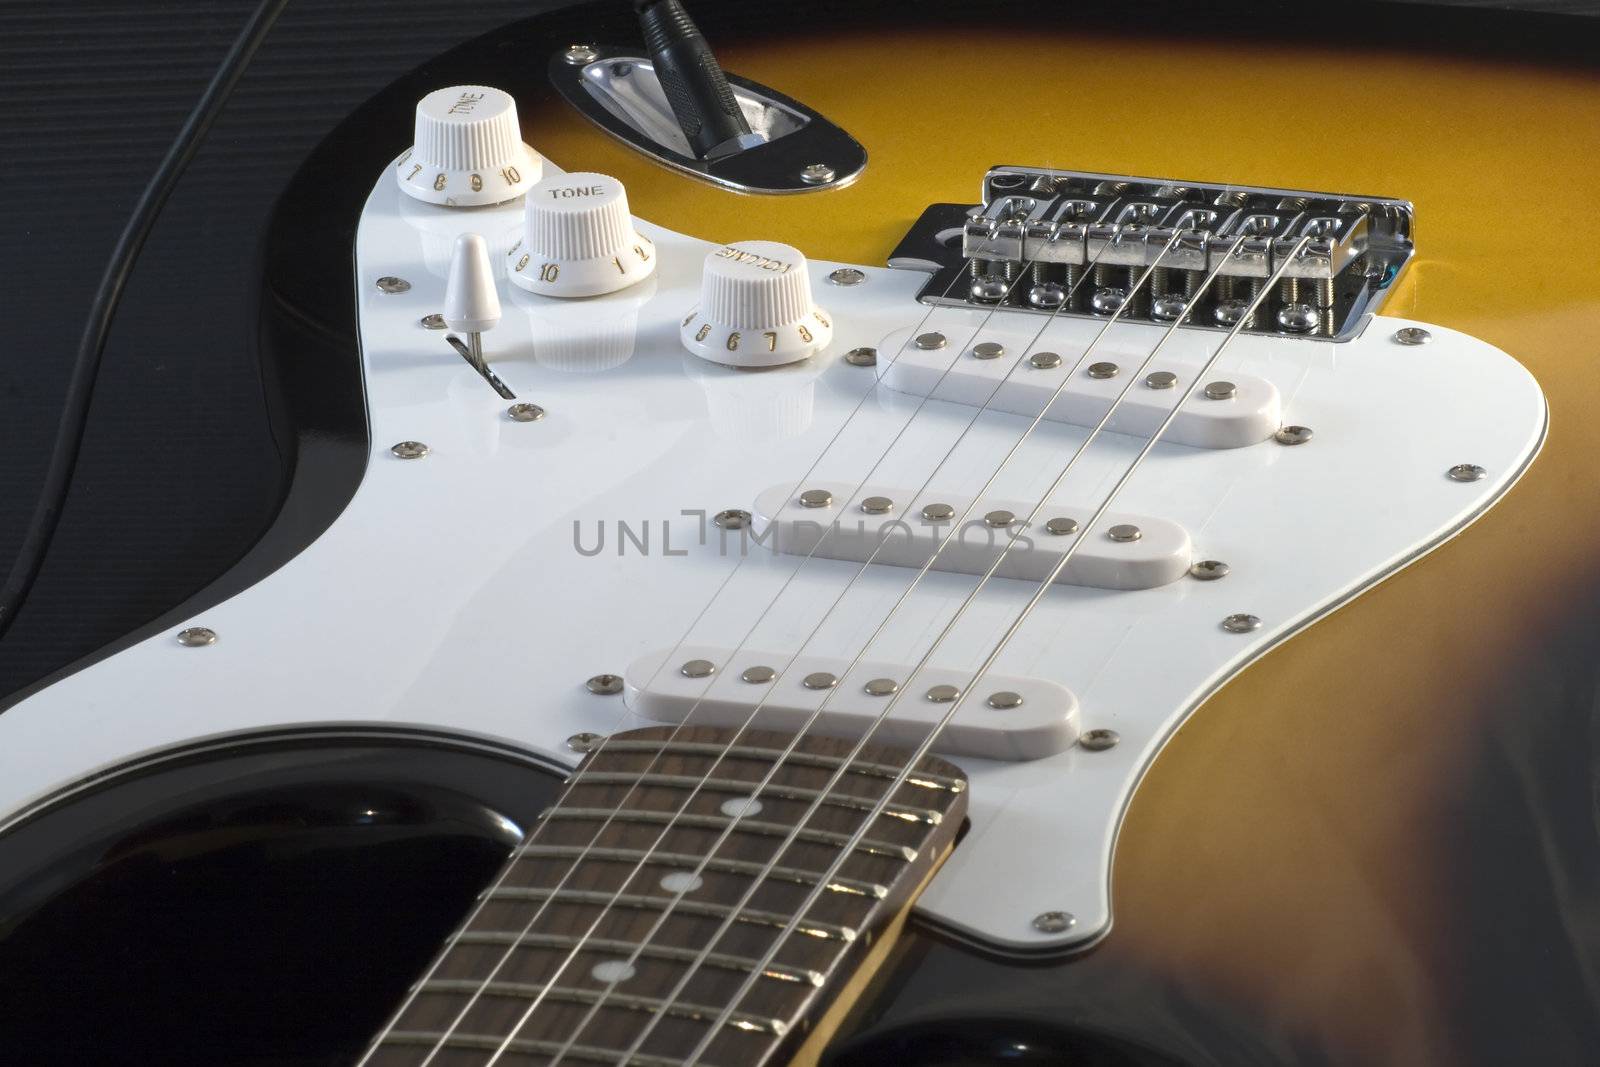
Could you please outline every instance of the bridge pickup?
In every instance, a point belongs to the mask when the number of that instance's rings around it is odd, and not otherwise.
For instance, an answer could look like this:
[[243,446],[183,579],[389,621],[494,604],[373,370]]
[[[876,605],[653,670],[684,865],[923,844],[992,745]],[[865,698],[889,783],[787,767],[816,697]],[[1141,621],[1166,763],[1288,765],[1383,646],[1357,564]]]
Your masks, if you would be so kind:
[[[1021,522],[1035,507],[1030,501],[986,499],[970,509],[971,498],[931,491],[913,498],[909,490],[869,485],[854,493],[852,484],[818,482],[807,491],[805,504],[786,486],[771,487],[758,495],[754,517],[755,540],[774,551],[822,558],[920,568],[938,551],[932,570],[982,576],[1004,550],[996,576],[1040,582],[1055,569],[1065,551],[1081,538],[1083,522],[1095,511],[1090,505],[1052,504],[1041,510],[1031,527]],[[1121,590],[1149,589],[1183,578],[1191,564],[1192,544],[1186,529],[1171,521],[1108,511],[1055,579],[1058,583]],[[997,525],[1004,512],[1016,519],[1009,526]],[[965,514],[960,528],[950,537],[951,523]],[[890,510],[878,510],[886,500]],[[830,502],[818,504],[825,493]]]
[[[741,727],[755,714],[752,728],[798,732],[819,708],[823,708],[810,733],[856,738],[869,729],[899,693],[888,717],[872,732],[873,743],[908,748],[918,745],[949,710],[955,693],[972,683],[971,671],[926,667],[913,674],[908,665],[864,660],[852,667],[848,658],[786,654],[699,646],[682,646],[646,655],[630,664],[625,673],[627,703],[632,711],[654,721],[722,727]],[[935,753],[1013,761],[1036,759],[1063,751],[1077,741],[1080,708],[1071,690],[1044,679],[987,675],[959,707],[933,747]],[[713,673],[703,676],[701,663],[685,674],[684,665],[698,661],[711,665]]]
[[976,328],[948,331],[949,348],[925,351],[909,343],[909,328],[885,338],[879,350],[896,356],[880,363],[882,384],[898,392],[921,397],[933,392],[934,399],[1034,418],[1049,403],[1047,419],[1088,428],[1097,425],[1114,403],[1117,408],[1105,427],[1107,431],[1149,438],[1183,397],[1177,416],[1161,437],[1164,442],[1209,449],[1235,448],[1266,442],[1281,426],[1281,399],[1277,388],[1269,380],[1233,371],[1212,376],[1233,389],[1213,399],[1205,390],[1213,381],[1195,382],[1193,365],[1153,361],[1145,374],[1172,374],[1176,381],[1168,388],[1150,388],[1142,382],[1127,390],[1130,367],[1116,366],[1114,355],[1093,363],[1105,376],[1092,375],[1070,350],[1060,352],[1060,366],[1042,368],[1030,360],[1040,349],[1029,345],[1033,335],[1019,332],[1013,336],[990,326],[983,329],[981,340],[999,345],[1007,354],[997,358],[975,359],[970,352],[978,339]]

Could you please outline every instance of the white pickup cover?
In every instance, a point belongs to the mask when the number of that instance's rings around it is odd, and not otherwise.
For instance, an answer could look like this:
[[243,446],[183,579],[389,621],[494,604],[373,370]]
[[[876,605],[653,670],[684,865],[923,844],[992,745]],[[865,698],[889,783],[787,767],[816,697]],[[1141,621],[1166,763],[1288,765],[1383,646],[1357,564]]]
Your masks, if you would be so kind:
[[[1089,505],[1048,504],[1029,527],[1021,525],[1038,502],[987,498],[973,508],[971,496],[950,495],[931,489],[913,498],[910,490],[879,486],[864,486],[816,481],[803,488],[828,490],[834,502],[826,507],[805,507],[787,485],[771,486],[756,498],[755,538],[773,551],[804,556],[920,568],[938,551],[932,569],[980,576],[1004,553],[996,577],[1041,581],[1054,570],[1064,552],[1083,537],[1083,525],[1096,510]],[[1187,531],[1173,522],[1125,513],[1107,511],[1056,578],[1059,583],[1107,589],[1150,589],[1184,577],[1191,563],[1192,545]],[[998,511],[1010,512],[1018,523],[1007,528],[988,525],[984,517]],[[924,519],[923,507],[942,504],[950,509],[950,520]],[[873,497],[892,502],[892,511],[869,514],[861,504]],[[1051,519],[1073,519],[1074,531],[1056,534],[1048,528]],[[1111,529],[1136,528],[1137,540],[1113,540]],[[963,520],[953,536],[950,527],[955,519]]]
[[[625,674],[627,704],[635,713],[661,722],[681,722],[691,711],[695,725],[800,730],[826,700],[821,716],[808,732],[858,738],[893,704],[891,715],[873,733],[873,743],[912,747],[920,744],[951,707],[951,702],[930,700],[928,692],[939,685],[959,688],[971,680],[970,672],[928,667],[912,675],[909,665],[863,660],[851,667],[851,659],[808,655],[798,657],[770,652],[702,646],[682,646],[652,653],[630,663]],[[1078,702],[1070,690],[1049,680],[990,675],[983,680],[981,691],[966,698],[937,739],[934,753],[1012,761],[1042,758],[1072,747],[1078,736]],[[710,677],[687,677],[680,667],[693,660],[705,660],[716,668]],[[820,672],[834,676],[838,683],[830,688],[808,688],[803,680]],[[869,680],[894,680],[897,691],[873,696],[865,688]],[[770,681],[753,683],[742,678],[746,669],[765,668],[776,672]]]

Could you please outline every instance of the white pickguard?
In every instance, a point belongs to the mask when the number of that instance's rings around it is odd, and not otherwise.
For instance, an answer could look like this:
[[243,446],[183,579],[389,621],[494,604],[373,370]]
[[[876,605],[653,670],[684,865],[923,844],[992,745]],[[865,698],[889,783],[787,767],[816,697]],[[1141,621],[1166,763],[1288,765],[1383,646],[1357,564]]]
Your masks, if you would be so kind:
[[[568,735],[638,726],[620,697],[589,694],[583,682],[673,644],[795,650],[822,619],[808,654],[852,657],[917,571],[875,566],[829,611],[860,565],[755,550],[741,567],[684,510],[752,509],[762,489],[799,480],[816,459],[815,480],[859,483],[892,484],[973,496],[1030,422],[1014,414],[975,409],[896,393],[839,356],[915,326],[957,334],[984,321],[982,313],[917,305],[921,274],[875,268],[854,288],[827,284],[831,263],[811,263],[816,295],[836,323],[833,345],[804,365],[751,374],[705,363],[682,350],[677,325],[695,301],[705,242],[642,224],[660,252],[658,277],[629,292],[561,305],[500,282],[506,316],[484,345],[502,380],[549,414],[540,422],[511,422],[505,402],[420,318],[440,308],[453,235],[472,229],[502,254],[516,238],[521,203],[462,212],[405,201],[387,171],[376,182],[357,235],[357,282],[373,449],[365,478],[348,508],[324,535],[279,572],[193,621],[219,633],[216,645],[192,649],[163,634],[65,679],[0,715],[0,814],[12,813],[108,764],[203,737],[311,722],[405,722],[506,741],[572,764]],[[1229,576],[1131,592],[1061,585],[1050,592],[994,666],[996,675],[1052,680],[1076,694],[1082,729],[1114,728],[1123,740],[1108,752],[1076,748],[1025,763],[960,758],[971,779],[971,831],[917,904],[924,918],[995,946],[1038,951],[1089,942],[1109,929],[1109,863],[1122,811],[1141,775],[1170,733],[1207,694],[1276,642],[1458,531],[1506,491],[1538,450],[1545,430],[1545,401],[1531,376],[1509,356],[1472,338],[1431,325],[1433,344],[1404,348],[1390,338],[1402,321],[1377,318],[1350,344],[1242,337],[1224,353],[1212,378],[1248,374],[1276,385],[1286,421],[1313,427],[1315,440],[1297,448],[1268,443],[1216,450],[1158,444],[1114,508],[1178,522],[1193,538],[1197,557],[1227,561]],[[974,577],[928,574],[867,655],[870,660],[913,663],[974,588]],[[1034,588],[1028,581],[994,580],[968,610],[932,665],[973,670]],[[1054,419],[1041,424],[996,481],[990,496],[1037,501],[1087,432]],[[1057,496],[1098,502],[1143,441],[1105,433],[1088,450]],[[1095,356],[1134,367],[1161,331],[1133,324],[1110,333]],[[1040,344],[1075,360],[1099,323],[1060,319]],[[1162,358],[1196,367],[1222,338],[1184,330]],[[1019,354],[1042,318],[1001,315],[986,326]],[[618,549],[617,521],[650,528],[650,554]],[[1030,918],[1057,909],[1077,917],[1066,933],[1036,932]],[[1240,611],[1264,620],[1253,634],[1224,633],[1219,620]],[[1452,482],[1444,471],[1461,462],[1488,469],[1480,482]],[[405,439],[427,443],[428,457],[402,461],[388,447]],[[411,281],[409,293],[385,294],[374,283],[387,274]],[[573,533],[590,549],[604,520],[604,552],[581,555]]]

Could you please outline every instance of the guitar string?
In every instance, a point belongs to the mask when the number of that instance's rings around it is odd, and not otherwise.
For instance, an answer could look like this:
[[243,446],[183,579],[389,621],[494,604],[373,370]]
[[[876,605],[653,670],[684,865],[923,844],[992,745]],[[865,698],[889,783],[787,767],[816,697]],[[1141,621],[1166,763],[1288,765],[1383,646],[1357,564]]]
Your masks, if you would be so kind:
[[[909,598],[921,581],[933,567],[945,548],[963,527],[969,516],[976,510],[983,498],[1012,459],[1044,419],[1052,406],[1075,376],[1078,370],[1096,349],[1101,340],[1132,303],[1133,297],[1142,287],[1170,250],[1178,235],[1174,234],[1131,288],[1125,301],[1103,325],[1089,344],[1066,373],[1052,394],[1041,407],[1039,414],[1011,447],[982,487],[978,490],[962,515],[952,522],[949,530],[877,627],[861,646],[855,657],[840,675],[841,680],[850,675]],[[759,796],[771,781],[785,760],[805,737],[812,726],[820,717],[838,690],[836,686],[825,693],[822,703],[801,726],[786,748],[781,752],[761,781],[753,785],[750,796]],[[989,402],[1013,375],[1027,363],[1027,358],[1066,303],[1062,303],[1052,313],[1035,333],[1010,370],[999,382],[984,403],[985,410]],[[664,924],[685,893],[680,891],[673,899],[644,936],[639,939],[639,945],[628,962],[632,963],[642,949]],[[710,860],[712,856],[738,827],[736,820],[729,823],[716,840],[707,850],[706,855],[693,873],[697,875]],[[602,1005],[605,997],[614,989],[617,983],[608,983],[601,997],[591,1008],[579,1025],[574,1040]],[[618,894],[625,892],[628,885],[648,861],[648,855],[640,861]],[[1069,460],[1068,469],[1073,465],[1092,439],[1092,435]],[[1080,283],[1091,276],[1093,266],[1098,264],[1099,254],[1080,279]],[[730,917],[730,921],[735,917],[744,902],[740,903]],[[940,467],[934,471],[935,477],[943,465],[942,460]],[[1109,244],[1101,250],[1102,255],[1109,248]],[[723,930],[719,930],[714,937],[720,937]],[[854,760],[853,752],[846,764]],[[804,651],[804,643],[799,651]]]
[[[514,860],[504,868],[490,887],[481,894],[478,902],[416,985],[386,1026],[374,1040],[358,1067],[366,1062],[401,1020],[405,1012],[420,994],[424,984],[437,970],[449,950],[493,898],[494,891],[500,888],[515,868]],[[598,827],[594,836],[568,867],[563,877],[544,902],[537,908],[522,932],[525,936],[569,879],[578,869],[589,852],[601,838],[611,823],[614,815],[639,786],[635,785],[630,787],[616,808]],[[446,1030],[441,1034],[439,1044],[431,1050],[420,1067],[425,1067],[442,1048],[477,1000],[507,962],[514,957],[518,945],[514,942],[507,948],[479,989],[474,992]],[[674,655],[681,647],[746,561],[743,557],[724,579],[668,655],[651,675],[651,683],[660,671],[673,661]],[[811,476],[866,402],[876,394],[876,388],[868,388],[841,426],[791,491],[791,498]],[[932,397],[931,389],[929,395],[922,398],[885,450],[883,455],[857,487],[856,493],[865,485],[889,451],[896,445],[919,413]],[[902,355],[936,312],[945,305],[935,303],[930,306],[897,351],[890,365]],[[771,601],[774,605],[784,594],[796,578],[800,570],[817,552],[827,537],[824,537],[798,562]],[[690,717],[701,701],[697,700],[666,741],[667,746],[684,730],[690,726]],[[968,266],[957,271],[939,299],[946,299],[955,287],[968,273]],[[958,363],[961,352],[957,351],[935,385],[934,390]],[[999,309],[997,304],[974,329],[974,334],[981,332]],[[568,791],[581,783],[583,772],[581,768],[567,784]],[[666,754],[665,749],[652,760],[643,773],[648,774]],[[530,844],[537,838],[540,828],[536,827],[527,840],[519,844],[519,850]],[[608,736],[596,747],[590,761],[602,751]],[[619,726],[628,714],[624,707],[617,720]],[[770,603],[757,620],[756,626],[771,608]],[[742,641],[735,654],[743,648]]]
[[[1187,401],[1273,290],[1290,265],[1299,257],[1311,238],[1302,237],[1264,284],[1222,342],[1195,374],[1194,382],[1171,409],[1084,526],[1078,539],[1066,550],[992,648],[968,684],[913,753],[884,796],[842,847],[838,857],[824,873],[788,922],[689,1055],[683,1067],[694,1067],[754,984],[754,980],[772,961],[819,896],[822,888],[832,879],[857,847],[892,796],[916,766],[929,752],[938,736],[979,684],[1069,562],[1074,552],[1083,543],[1175,419]],[[1140,367],[1140,374],[1188,316],[1222,269],[1222,263],[1208,275],[1190,302]],[[691,976],[709,955],[723,931],[719,930],[707,943],[662,1009],[663,1013],[671,1007]],[[761,883],[818,807],[814,803],[751,887]],[[847,758],[852,760],[886,716],[888,708]],[[990,580],[1004,556],[1004,551],[980,580],[980,586]],[[950,633],[956,620],[952,619],[935,641],[935,647]],[[753,894],[753,887],[735,908],[742,909]],[[623,1056],[627,1058],[642,1042],[642,1036]],[[662,1016],[657,1014],[646,1027],[648,1032]],[[1030,516],[1030,522],[1044,506],[1043,501]],[[1239,247],[1242,237],[1229,252],[1230,259]],[[1045,499],[1060,485],[1059,477]],[[1122,395],[1134,386],[1131,378]],[[832,788],[832,780],[822,792]]]
[[[544,983],[544,987],[529,1005],[510,1037],[514,1038],[515,1034],[543,1001],[545,993],[583,949],[588,940],[594,933],[612,907],[625,893],[635,877],[642,871],[657,848],[665,841],[677,824],[677,817],[684,814],[695,799],[700,793],[704,781],[708,779],[727,756],[731,752],[737,747],[739,740],[754,722],[762,708],[766,706],[771,694],[777,691],[777,685],[797,661],[806,646],[831,616],[833,612],[848,594],[862,574],[866,572],[884,545],[890,541],[889,532],[886,531],[871,554],[865,559],[845,587],[837,596],[819,621],[782,669],[773,679],[766,683],[767,687],[761,700],[756,704],[730,740],[715,757],[711,766],[707,771],[705,777],[695,785],[682,805],[678,807],[662,830],[647,848],[641,858],[628,874],[617,891],[602,907],[601,911],[570,951],[556,972]],[[997,384],[983,404],[972,416],[956,440],[941,459],[919,489],[919,493],[925,491],[939,471],[943,468],[943,463],[959,446],[966,434],[988,408],[988,400],[992,398],[1009,378],[1009,374]],[[664,916],[671,913],[688,889],[681,889],[674,893],[663,912]],[[999,309],[998,307],[989,312],[982,321],[973,331],[973,337],[979,336],[989,321]],[[692,715],[704,698],[712,683],[708,682],[698,698],[685,717],[685,722]],[[855,493],[851,499],[860,492],[885,457],[880,457],[879,461],[857,487]],[[657,760],[667,754],[671,738],[658,755]],[[748,640],[748,633],[731,655],[735,657],[744,644],[744,640]],[[688,879],[696,877],[699,872],[699,868],[689,873]],[[939,383],[936,382],[925,400],[931,397]],[[792,745],[790,750],[786,750],[780,757],[779,762],[792,750]],[[830,692],[824,699],[824,706],[832,695]],[[764,781],[757,787],[757,791],[766,786]],[[766,610],[770,611],[772,604],[777,604],[775,598]],[[1041,327],[1034,340],[1043,332],[1044,327]],[[952,526],[952,532],[959,527],[958,523]],[[1073,285],[1073,292],[1077,290],[1077,285]],[[1020,283],[1020,277],[1013,286]],[[804,725],[809,726],[811,719]],[[962,352],[967,351],[963,345]],[[1095,262],[1099,262],[1097,254]],[[1089,276],[1085,272],[1084,279]],[[1065,299],[1061,307],[1066,304]],[[816,714],[820,714],[820,707]],[[1052,312],[1051,319],[1055,318]]]

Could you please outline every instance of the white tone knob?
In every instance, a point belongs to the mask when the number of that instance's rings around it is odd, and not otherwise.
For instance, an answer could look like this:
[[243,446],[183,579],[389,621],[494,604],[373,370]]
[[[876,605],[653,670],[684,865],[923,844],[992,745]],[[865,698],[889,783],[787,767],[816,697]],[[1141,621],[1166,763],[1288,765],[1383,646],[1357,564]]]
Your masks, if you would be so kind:
[[403,192],[428,203],[452,206],[478,206],[498,203],[517,198],[542,177],[542,158],[522,141],[514,99],[507,93],[493,87],[468,85],[440,89],[428,94],[416,105],[414,146],[396,162],[396,178]]
[[707,255],[703,275],[700,305],[684,320],[680,332],[684,345],[695,354],[712,361],[738,367],[767,367],[803,360],[827,345],[832,337],[831,318],[813,303],[806,259],[796,248],[777,242],[751,241],[723,247]]
[[656,253],[653,244],[636,231],[622,183],[613,177],[596,173],[576,172],[549,178],[530,190],[525,201],[525,226],[523,247],[513,252],[510,277],[520,288],[543,295],[561,297],[585,297],[614,292],[643,280],[655,271]]
[[471,334],[477,334],[492,329],[501,319],[501,307],[491,266],[487,242],[479,234],[467,233],[457,237],[447,284],[442,317],[451,329]]

